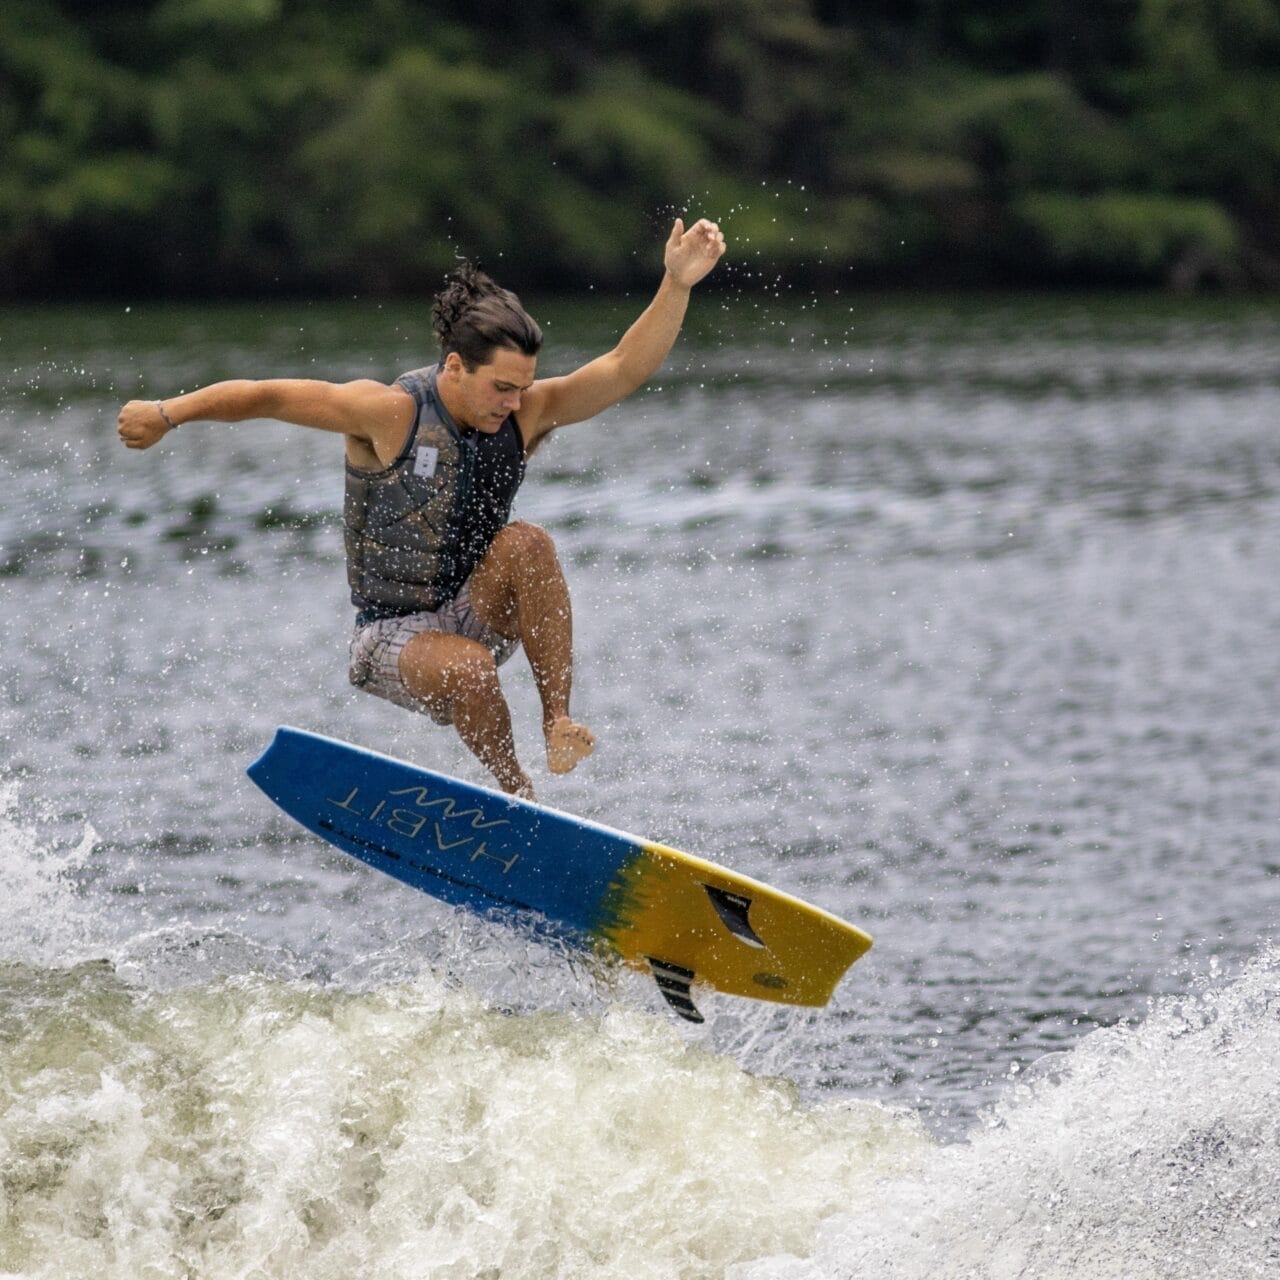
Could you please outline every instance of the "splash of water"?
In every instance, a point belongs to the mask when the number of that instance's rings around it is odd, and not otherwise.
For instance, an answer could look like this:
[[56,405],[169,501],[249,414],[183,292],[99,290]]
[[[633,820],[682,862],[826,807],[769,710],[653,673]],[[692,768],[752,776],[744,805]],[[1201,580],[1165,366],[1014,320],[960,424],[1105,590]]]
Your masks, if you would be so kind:
[[595,1020],[562,1014],[502,1015],[426,976],[407,986],[360,994],[272,978],[243,977],[176,991],[140,993],[98,965],[23,978],[23,1011],[15,1048],[3,1056],[8,1109],[0,1133],[0,1169],[7,1195],[0,1223],[0,1270],[40,1280],[173,1275],[328,1280],[374,1277],[716,1276],[731,1262],[773,1250],[804,1248],[819,1219],[931,1146],[914,1122],[869,1103],[806,1109],[786,1082],[754,1079],[730,1061],[689,1045],[664,1020],[618,1008]]
[[22,961],[40,964],[72,963],[95,954],[100,934],[97,916],[76,891],[76,876],[86,868],[99,841],[96,832],[87,825],[76,843],[59,849],[40,837],[38,816],[24,809],[19,784],[10,780],[0,785],[0,904],[0,918],[6,927],[0,928],[0,961]]
[[1280,1273],[1280,997],[1280,954],[1269,949],[1232,982],[1211,975],[1183,998],[1158,1003],[1143,1023],[1098,1031],[1042,1067],[1030,1082],[1014,1083],[969,1142],[939,1149],[910,1177],[879,1182],[872,1194],[825,1223],[807,1260],[776,1258],[733,1269],[733,1280],[825,1280],[874,1274],[892,1280],[984,1278],[1199,1280],[1206,1275],[1236,1280]]

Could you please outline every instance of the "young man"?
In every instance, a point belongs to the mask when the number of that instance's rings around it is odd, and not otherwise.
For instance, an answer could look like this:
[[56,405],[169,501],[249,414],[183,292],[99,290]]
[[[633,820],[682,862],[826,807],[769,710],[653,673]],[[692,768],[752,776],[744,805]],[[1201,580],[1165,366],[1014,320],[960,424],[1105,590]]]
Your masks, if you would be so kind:
[[548,769],[566,773],[595,748],[591,731],[569,718],[573,631],[569,595],[551,538],[538,526],[507,520],[528,457],[551,430],[592,417],[637,389],[659,369],[681,328],[691,288],[709,273],[725,249],[717,225],[701,219],[688,229],[677,219],[664,249],[665,274],[653,300],[612,351],[559,378],[534,378],[542,334],[515,296],[466,263],[454,274],[432,310],[442,355],[439,364],[404,375],[390,386],[368,379],[342,384],[300,379],[232,380],[160,401],[131,401],[119,412],[119,435],[126,447],[145,450],[185,422],[272,419],[345,435],[347,484],[344,516],[348,577],[357,614],[349,677],[354,685],[453,726],[506,792],[532,798],[532,786],[515,753],[509,709],[496,670],[523,643],[542,703]]

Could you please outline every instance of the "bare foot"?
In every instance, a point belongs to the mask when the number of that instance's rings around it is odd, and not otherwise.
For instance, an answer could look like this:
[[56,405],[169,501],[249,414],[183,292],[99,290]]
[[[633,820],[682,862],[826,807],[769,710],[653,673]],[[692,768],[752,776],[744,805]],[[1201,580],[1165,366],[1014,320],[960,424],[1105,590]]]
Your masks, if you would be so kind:
[[559,716],[547,727],[546,732],[548,769],[555,774],[566,774],[595,750],[594,737],[586,726],[575,723],[566,716]]

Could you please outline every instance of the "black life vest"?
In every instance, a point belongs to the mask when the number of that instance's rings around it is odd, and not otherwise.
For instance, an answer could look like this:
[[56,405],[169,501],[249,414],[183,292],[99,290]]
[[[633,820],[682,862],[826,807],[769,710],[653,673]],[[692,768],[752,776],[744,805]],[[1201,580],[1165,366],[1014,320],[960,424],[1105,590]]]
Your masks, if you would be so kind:
[[370,471],[347,465],[344,510],[344,538],[352,603],[364,614],[375,617],[438,609],[454,598],[510,517],[511,506],[525,472],[524,442],[514,415],[509,415],[494,434],[458,427],[441,401],[436,386],[437,365],[403,374],[396,382],[413,396],[418,408],[415,421],[398,456],[386,469]]

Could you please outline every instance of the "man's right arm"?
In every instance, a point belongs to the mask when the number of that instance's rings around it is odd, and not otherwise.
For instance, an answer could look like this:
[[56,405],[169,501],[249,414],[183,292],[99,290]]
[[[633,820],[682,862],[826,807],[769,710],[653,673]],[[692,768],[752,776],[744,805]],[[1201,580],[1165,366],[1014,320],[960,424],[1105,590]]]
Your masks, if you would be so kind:
[[236,422],[261,417],[343,434],[374,447],[380,437],[400,442],[412,416],[412,399],[402,389],[366,379],[342,384],[302,379],[227,380],[162,401],[134,400],[123,406],[118,418],[118,434],[127,448],[146,449],[157,443],[172,427],[198,420]]

